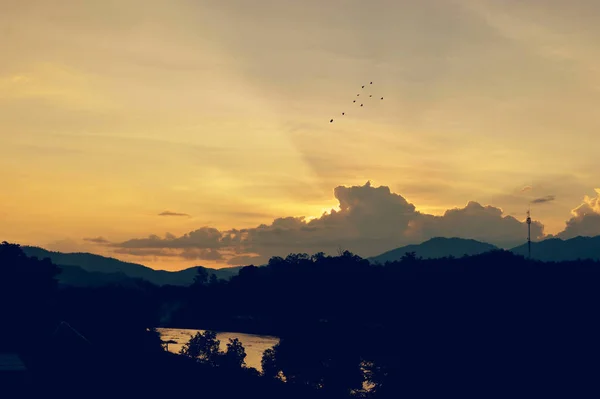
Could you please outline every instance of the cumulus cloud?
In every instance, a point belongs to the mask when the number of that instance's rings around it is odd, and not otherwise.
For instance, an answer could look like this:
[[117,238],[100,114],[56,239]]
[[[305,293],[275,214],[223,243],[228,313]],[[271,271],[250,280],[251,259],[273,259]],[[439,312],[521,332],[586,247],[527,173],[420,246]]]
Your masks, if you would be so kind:
[[572,217],[566,223],[565,229],[557,235],[559,238],[566,239],[572,238],[578,236],[593,236],[600,235],[600,188],[595,188],[596,196],[594,197],[585,196],[582,203],[579,206],[572,210]]
[[[490,243],[502,247],[509,248],[523,243],[526,236],[526,229],[524,221],[520,221],[511,215],[504,215],[502,209],[492,206],[484,206],[471,200],[465,207],[447,210],[442,217],[422,214],[411,223],[411,235],[422,241],[435,236],[468,238]],[[531,225],[532,239],[542,239],[544,226],[539,222],[533,221]]]
[[185,217],[189,217],[190,215],[185,213],[181,213],[169,211],[165,211],[157,215],[160,216],[172,216]]
[[[416,207],[400,195],[392,192],[386,186],[374,187],[368,181],[366,185],[349,187],[339,186],[334,189],[334,195],[339,203],[339,210],[333,209],[311,220],[304,217],[283,217],[274,219],[271,224],[262,224],[253,228],[222,230],[205,226],[178,237],[168,233],[163,238],[153,234],[145,238],[136,238],[112,245],[117,248],[130,251],[147,249],[166,250],[171,254],[188,259],[220,260],[232,265],[253,263],[262,264],[272,256],[284,256],[293,252],[315,253],[321,251],[335,255],[337,248],[342,247],[365,257],[374,255],[404,245],[418,243],[436,236],[471,238],[506,247],[523,243],[526,237],[526,224],[511,216],[504,215],[501,209],[470,201],[464,208],[450,209],[442,216],[433,216],[416,211]],[[535,221],[532,225],[533,238],[543,237],[543,225]]]
[[534,204],[540,204],[550,202],[555,200],[555,196],[553,195],[548,195],[548,196],[537,198],[532,200],[531,203]]

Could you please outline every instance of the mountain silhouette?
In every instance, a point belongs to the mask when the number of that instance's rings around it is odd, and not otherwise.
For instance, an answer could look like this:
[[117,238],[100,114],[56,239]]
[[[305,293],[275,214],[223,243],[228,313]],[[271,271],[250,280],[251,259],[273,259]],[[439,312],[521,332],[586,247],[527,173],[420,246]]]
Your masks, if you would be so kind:
[[[243,266],[215,269],[197,266],[178,271],[155,270],[140,264],[121,261],[117,259],[88,253],[65,253],[50,251],[38,247],[21,246],[26,255],[40,258],[50,258],[52,262],[61,267],[63,271],[57,278],[62,285],[77,286],[97,286],[116,284],[133,288],[141,284],[140,279],[156,285],[171,285],[186,286],[192,284],[198,268],[203,268],[220,279],[228,279],[238,274]],[[417,257],[428,259],[447,257],[461,257],[465,255],[476,255],[498,249],[495,245],[471,239],[435,237],[416,245],[406,245],[367,259],[373,263],[384,263],[388,261],[398,261],[408,252],[415,252]],[[531,243],[532,258],[543,261],[564,261],[582,259],[600,260],[600,236],[592,237],[583,237],[579,236],[568,240],[553,238]],[[508,250],[518,255],[527,256],[527,243]]]
[[384,263],[387,261],[398,261],[408,252],[415,252],[417,257],[421,257],[425,259],[439,258],[452,256],[455,257],[461,257],[465,255],[476,255],[497,249],[499,248],[491,244],[480,242],[472,239],[454,238],[434,237],[420,244],[403,246],[367,259],[374,263]]
[[208,270],[209,276],[214,274],[218,279],[228,279],[237,274],[242,267],[234,267],[219,269],[205,268],[201,266],[197,266],[178,271],[155,270],[139,264],[121,261],[117,259],[88,253],[66,253],[50,251],[38,247],[25,246],[21,247],[27,256],[40,258],[50,258],[52,262],[62,268],[64,272],[59,275],[59,280],[62,284],[83,286],[113,283],[124,285],[136,284],[129,279],[142,279],[157,285],[175,285],[184,286],[191,285],[199,267]]
[[142,279],[129,277],[125,273],[119,272],[111,272],[107,273],[99,272],[89,272],[78,266],[66,265],[60,265],[61,272],[57,277],[59,284],[63,286],[86,287],[100,287],[108,285],[116,285],[127,288],[140,288],[140,281],[147,281]]
[[[564,261],[584,259],[600,260],[600,236],[588,237],[579,236],[571,239],[564,240],[557,238],[551,238],[541,241],[531,243],[531,258],[543,261]],[[527,243],[514,248],[510,250],[517,255],[527,256],[528,252]]]

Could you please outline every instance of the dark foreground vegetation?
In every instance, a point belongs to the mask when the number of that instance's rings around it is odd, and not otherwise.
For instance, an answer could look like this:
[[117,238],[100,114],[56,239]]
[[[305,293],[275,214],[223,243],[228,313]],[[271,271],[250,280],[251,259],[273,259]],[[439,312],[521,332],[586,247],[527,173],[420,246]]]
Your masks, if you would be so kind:
[[[600,296],[600,263],[591,261],[540,263],[501,250],[470,257],[422,260],[409,253],[401,261],[377,266],[348,252],[335,257],[300,254],[271,259],[267,267],[248,266],[228,282],[209,278],[201,269],[192,287],[142,285],[134,289],[115,286],[92,288],[57,288],[56,277],[61,271],[50,262],[26,257],[16,244],[0,244],[0,289],[2,318],[0,352],[19,352],[29,369],[30,393],[34,397],[151,397],[184,395],[207,398],[414,398],[467,397],[471,398],[510,397],[595,397],[599,396],[600,348],[599,300]],[[153,327],[158,326],[267,333],[281,337],[281,343],[263,355],[262,373],[244,366],[244,348],[235,340],[228,343],[227,351],[221,352],[213,332],[195,336],[183,349],[182,356],[168,353]]]

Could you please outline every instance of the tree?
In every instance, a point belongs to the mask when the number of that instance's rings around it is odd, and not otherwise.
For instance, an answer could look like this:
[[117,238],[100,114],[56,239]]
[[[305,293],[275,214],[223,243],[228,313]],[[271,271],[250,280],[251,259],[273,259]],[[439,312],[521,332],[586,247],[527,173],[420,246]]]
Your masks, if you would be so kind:
[[326,254],[323,252],[319,252],[314,254],[310,257],[313,263],[322,262],[325,258],[326,260]]
[[206,285],[209,279],[209,275],[207,270],[206,269],[202,267],[198,267],[196,276],[194,278],[193,286],[197,287]]
[[245,349],[237,337],[233,339],[230,338],[227,344],[227,351],[223,357],[223,362],[225,366],[236,368],[240,368],[245,366],[245,362],[246,354]]
[[302,333],[284,338],[271,351],[265,351],[262,361],[264,375],[272,377],[282,376],[286,382],[323,390],[333,397],[342,397],[352,391],[361,390],[363,381],[360,358],[357,352],[351,345],[347,345],[347,340],[340,336],[322,336],[323,331],[307,331]]
[[401,262],[406,263],[413,263],[418,259],[415,251],[410,251],[412,252],[406,252],[401,258]]
[[267,377],[274,378],[278,378],[280,374],[280,369],[277,365],[276,356],[276,349],[278,346],[278,344],[273,347],[275,348],[270,348],[264,351],[261,362],[262,374]]
[[56,276],[62,271],[47,258],[42,260],[27,256],[18,244],[4,242],[0,243],[0,314],[2,318],[2,325],[7,327],[0,329],[0,345],[15,346],[25,345],[30,346],[30,342],[39,342],[35,337],[42,329],[48,332],[55,327],[55,307],[58,284]]
[[189,341],[181,347],[180,354],[190,358],[195,359],[200,362],[207,363],[214,365],[218,363],[220,341],[216,337],[216,333],[212,331],[206,331],[203,333],[197,332],[195,336],[191,337]]

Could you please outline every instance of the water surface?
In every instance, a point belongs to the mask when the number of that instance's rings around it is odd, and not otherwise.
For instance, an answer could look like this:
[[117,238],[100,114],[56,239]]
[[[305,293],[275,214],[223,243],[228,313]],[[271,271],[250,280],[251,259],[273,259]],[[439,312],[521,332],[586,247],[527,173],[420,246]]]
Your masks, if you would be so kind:
[[[279,342],[279,338],[272,336],[257,335],[234,332],[218,332],[217,337],[220,341],[220,348],[223,352],[227,350],[226,346],[230,338],[238,338],[244,347],[247,355],[245,359],[246,365],[261,371],[261,361],[263,352],[267,349],[271,348]],[[168,348],[171,353],[178,353],[184,344],[188,342],[190,338],[198,332],[202,333],[206,330],[183,329],[171,328],[158,328],[156,329],[161,335],[163,341],[174,340],[178,344],[169,344]]]

